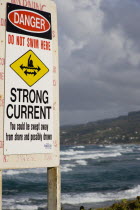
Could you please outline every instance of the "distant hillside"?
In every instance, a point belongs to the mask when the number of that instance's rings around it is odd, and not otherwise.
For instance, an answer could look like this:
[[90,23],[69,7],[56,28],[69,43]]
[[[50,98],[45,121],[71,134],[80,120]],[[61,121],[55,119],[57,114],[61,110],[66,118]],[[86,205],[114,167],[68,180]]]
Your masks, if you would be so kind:
[[121,116],[117,118],[109,119],[105,120],[101,120],[94,122],[90,122],[90,123],[73,126],[62,126],[61,129],[61,144],[64,145],[75,145],[96,144],[118,144],[123,143],[121,144],[134,143],[140,143],[140,111],[136,111],[138,112],[131,112],[126,116]]

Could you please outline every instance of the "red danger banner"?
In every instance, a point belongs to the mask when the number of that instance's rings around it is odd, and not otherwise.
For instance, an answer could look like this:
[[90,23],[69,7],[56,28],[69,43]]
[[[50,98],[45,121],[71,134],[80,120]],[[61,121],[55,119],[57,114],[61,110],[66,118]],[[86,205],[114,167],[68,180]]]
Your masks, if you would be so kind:
[[25,7],[20,6],[8,3],[7,10],[7,31],[10,32],[27,35],[32,36],[34,36],[47,39],[52,39],[51,24],[51,14],[46,12],[36,10]]

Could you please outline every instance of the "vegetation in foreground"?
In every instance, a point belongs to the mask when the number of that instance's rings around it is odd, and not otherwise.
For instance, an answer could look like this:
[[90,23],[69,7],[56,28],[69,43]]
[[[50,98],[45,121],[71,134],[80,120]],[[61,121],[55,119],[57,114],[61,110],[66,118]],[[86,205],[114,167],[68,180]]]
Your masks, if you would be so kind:
[[[109,207],[95,209],[98,210],[140,210],[140,196],[139,196],[135,199],[137,200],[128,200],[124,199],[121,201],[116,203]],[[82,206],[81,205],[80,210],[88,210],[86,209]],[[95,210],[94,208],[90,208],[89,210]]]

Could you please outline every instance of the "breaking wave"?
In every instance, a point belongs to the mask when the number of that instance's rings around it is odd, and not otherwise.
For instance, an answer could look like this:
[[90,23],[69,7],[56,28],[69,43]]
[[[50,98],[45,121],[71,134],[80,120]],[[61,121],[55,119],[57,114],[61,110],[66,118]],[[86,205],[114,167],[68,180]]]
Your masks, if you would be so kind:
[[139,195],[140,193],[140,185],[137,186],[131,189],[117,192],[107,193],[90,193],[72,194],[62,194],[62,203],[65,204],[74,204],[91,203],[95,203],[108,201],[117,200],[126,199],[130,199],[135,197]]

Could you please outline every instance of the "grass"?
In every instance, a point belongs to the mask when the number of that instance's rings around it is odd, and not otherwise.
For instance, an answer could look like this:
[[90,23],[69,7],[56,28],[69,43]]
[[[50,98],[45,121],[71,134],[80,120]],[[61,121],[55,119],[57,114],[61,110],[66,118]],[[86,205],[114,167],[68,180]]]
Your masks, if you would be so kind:
[[94,208],[86,209],[82,206],[81,205],[80,210],[140,210],[140,196],[136,196],[138,197],[134,200],[128,200],[124,199],[119,202],[113,204],[112,206],[108,207],[100,208],[96,209]]

